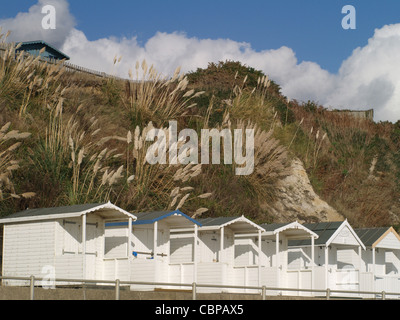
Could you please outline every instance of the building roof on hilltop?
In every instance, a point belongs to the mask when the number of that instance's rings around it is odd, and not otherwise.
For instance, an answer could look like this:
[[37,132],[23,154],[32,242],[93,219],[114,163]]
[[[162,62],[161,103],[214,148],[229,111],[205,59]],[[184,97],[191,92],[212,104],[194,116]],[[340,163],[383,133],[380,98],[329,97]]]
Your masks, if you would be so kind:
[[41,48],[45,47],[47,51],[53,53],[53,56],[60,60],[64,59],[66,60],[70,60],[70,57],[46,42],[42,40],[33,40],[35,41],[30,41],[20,42],[21,46],[19,47],[18,51],[22,51],[31,52],[32,50],[28,49],[34,47],[41,46]]

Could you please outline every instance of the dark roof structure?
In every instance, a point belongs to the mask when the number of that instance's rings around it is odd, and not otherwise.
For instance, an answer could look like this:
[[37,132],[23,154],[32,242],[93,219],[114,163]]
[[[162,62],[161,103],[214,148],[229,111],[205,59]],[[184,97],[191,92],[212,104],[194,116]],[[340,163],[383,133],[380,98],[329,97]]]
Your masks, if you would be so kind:
[[[174,227],[196,224],[196,225],[201,226],[201,223],[190,217],[179,210],[175,210],[173,211],[159,211],[140,213],[135,214],[138,220],[133,221],[131,225],[140,225],[153,224],[158,221],[165,220],[163,219],[168,219],[168,224]],[[110,223],[106,224],[106,227],[116,227],[127,226],[129,222],[116,222],[114,223]],[[180,218],[186,218],[186,222]]]
[[[32,55],[37,56],[41,55],[40,56],[45,59],[62,60],[70,60],[70,57],[65,54],[59,50],[42,40],[36,40],[34,41],[20,42],[20,47],[15,51],[24,51]],[[46,49],[42,53],[39,51],[43,49],[43,48]]]
[[160,211],[152,212],[140,213],[136,214],[137,218],[137,220],[133,222],[133,225],[147,224],[151,224],[157,221],[173,216],[180,216],[184,217],[193,223],[198,225],[201,226],[201,223],[190,217],[179,210],[174,210],[176,211]]
[[279,234],[284,234],[289,239],[304,240],[306,239],[311,241],[311,237],[315,239],[319,237],[316,233],[309,229],[305,226],[296,221],[296,222],[285,223],[281,223],[261,224],[261,227],[265,230],[263,236],[267,238],[272,239]]
[[104,218],[115,219],[121,215],[131,217],[132,219],[136,219],[136,217],[128,212],[108,202],[109,203],[84,204],[47,208],[29,209],[9,215],[0,219],[0,223],[8,223],[32,221],[54,219],[58,218],[73,217],[77,217],[82,215],[86,213],[96,212],[103,215],[104,213]]
[[100,204],[86,204],[67,206],[48,208],[28,209],[20,212],[14,213],[4,218],[10,219],[29,217],[42,216],[62,214],[75,213],[86,211],[99,206],[104,205],[99,203]]
[[243,216],[238,216],[234,217],[227,217],[205,218],[197,220],[202,224],[202,231],[209,230],[214,230],[219,229],[223,227],[228,227],[236,234],[246,233],[258,231],[264,231],[262,227],[253,222],[247,218]]
[[239,218],[237,217],[217,217],[215,218],[208,218],[198,219],[198,220],[202,225],[203,226],[222,226]]
[[278,229],[287,225],[292,224],[290,223],[273,223],[269,224],[261,224],[260,226],[268,232],[269,231],[274,231]]
[[[325,245],[326,243],[343,223],[344,222],[321,222],[323,223],[303,224],[303,226],[309,229],[318,235],[318,239],[315,240],[315,245]],[[311,240],[307,239],[305,240],[295,240],[289,241],[289,246],[306,246],[311,245]]]
[[383,227],[381,228],[371,228],[355,229],[355,233],[356,232],[358,236],[367,247],[372,247],[375,243],[377,241],[383,236],[390,230],[390,227]]

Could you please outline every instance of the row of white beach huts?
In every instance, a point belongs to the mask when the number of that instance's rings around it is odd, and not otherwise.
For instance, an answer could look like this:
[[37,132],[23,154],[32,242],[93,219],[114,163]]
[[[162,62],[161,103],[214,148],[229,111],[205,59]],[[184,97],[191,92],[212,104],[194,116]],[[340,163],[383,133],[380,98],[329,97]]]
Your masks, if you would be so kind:
[[[400,293],[400,237],[392,227],[385,228],[353,229],[347,221],[309,224],[291,223],[258,225],[244,216],[194,219],[179,211],[169,211],[132,214],[110,203],[77,205],[66,207],[26,210],[0,219],[0,225],[3,225],[2,277],[43,277],[50,266],[56,279],[114,280],[159,283],[154,285],[131,285],[131,290],[174,289],[168,283],[217,285],[301,289],[387,292]],[[258,291],[240,288],[225,288],[199,287],[198,292],[213,292],[252,293]],[[296,291],[268,290],[267,295],[320,295],[325,293]],[[28,285],[23,281],[3,278],[3,285]],[[362,297],[374,297],[369,294]]]

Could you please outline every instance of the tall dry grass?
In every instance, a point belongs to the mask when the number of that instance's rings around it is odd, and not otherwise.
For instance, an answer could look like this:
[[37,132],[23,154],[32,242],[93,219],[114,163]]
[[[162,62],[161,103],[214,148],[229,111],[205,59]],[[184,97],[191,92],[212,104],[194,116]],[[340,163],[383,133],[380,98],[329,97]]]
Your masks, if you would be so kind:
[[[232,123],[229,119],[229,114],[225,115],[224,122],[230,130],[241,129],[244,134],[249,129],[254,131],[254,171],[250,175],[238,177],[241,179],[246,179],[261,201],[271,201],[275,200],[275,186],[277,181],[284,178],[291,173],[290,168],[290,158],[288,149],[280,143],[280,141],[274,138],[274,129],[265,130],[261,129],[257,124],[244,120],[239,120]],[[234,170],[238,167],[235,163],[232,168]],[[245,150],[246,146],[243,146],[243,153]]]
[[153,66],[148,66],[145,60],[140,64],[138,61],[135,68],[135,77],[132,70],[129,71],[129,76],[131,80],[127,84],[127,99],[124,99],[124,103],[135,119],[140,122],[145,123],[151,121],[159,126],[165,125],[168,120],[181,118],[186,116],[190,110],[196,105],[190,101],[202,94],[202,92],[197,93],[193,90],[187,90],[188,80],[186,76],[180,72],[180,68],[177,68],[172,78],[165,77],[158,73]]
[[34,98],[41,103],[45,109],[48,103],[54,102],[54,97],[60,93],[62,87],[57,83],[64,71],[61,64],[55,64],[41,61],[40,56],[29,55],[22,51],[16,51],[20,48],[20,44],[8,43],[6,41],[10,33],[2,34],[0,28],[0,51],[1,55],[0,62],[0,111],[10,107],[14,108],[19,105],[18,115],[21,117],[25,115],[29,106]]
[[64,109],[65,99],[60,97],[56,104],[48,105],[49,110],[48,114],[47,125],[41,132],[42,136],[37,137],[36,143],[29,148],[28,162],[40,176],[34,176],[32,183],[39,185],[45,183],[46,185],[51,184],[49,195],[43,194],[42,198],[48,195],[49,199],[39,199],[39,203],[58,205],[99,202],[109,201],[113,185],[118,181],[117,177],[122,171],[108,165],[113,162],[114,150],[110,150],[101,143],[101,137],[98,122],[94,116],[85,121],[84,105],[80,105],[73,113],[66,113]]
[[397,203],[398,195],[398,167],[395,160],[399,150],[392,138],[393,126],[387,123],[376,123],[372,121],[358,118],[344,112],[329,111],[321,107],[308,108],[303,106],[296,106],[293,110],[298,120],[304,118],[302,130],[306,139],[302,141],[307,144],[303,159],[310,175],[310,179],[319,195],[347,218],[353,224],[358,227],[384,226],[391,224],[392,218],[398,214],[399,210]]
[[[202,164],[190,164],[184,165],[179,163],[173,164],[173,159],[169,159],[168,163],[164,164],[161,163],[149,164],[146,158],[150,148],[154,142],[148,141],[146,139],[148,132],[154,128],[151,122],[142,129],[137,125],[133,133],[128,132],[126,139],[120,138],[126,140],[126,156],[127,188],[125,199],[120,199],[128,206],[133,208],[138,211],[149,210],[175,210],[184,208],[187,203],[194,199],[203,199],[208,197],[212,194],[194,194],[194,188],[189,185],[192,180],[199,176],[202,172]],[[195,211],[186,213],[196,215],[204,212],[208,209],[198,207]],[[169,128],[159,128],[163,130],[167,140],[169,139]],[[176,142],[178,150],[182,145],[182,141]]]
[[231,119],[242,119],[250,121],[265,130],[270,130],[276,125],[277,112],[274,108],[273,103],[268,98],[268,90],[271,84],[271,82],[267,76],[263,76],[262,78],[258,78],[257,86],[253,88],[246,87],[247,76],[240,85],[234,85],[232,89],[231,97],[224,101],[226,105],[225,112],[230,114]]
[[6,199],[11,198],[30,198],[35,196],[35,193],[31,192],[26,192],[21,194],[17,194],[12,181],[12,175],[13,171],[19,169],[19,160],[17,160],[15,155],[16,151],[22,143],[21,141],[29,137],[32,134],[25,132],[20,132],[17,130],[10,130],[11,125],[10,121],[1,127],[0,132],[0,201],[8,200]]

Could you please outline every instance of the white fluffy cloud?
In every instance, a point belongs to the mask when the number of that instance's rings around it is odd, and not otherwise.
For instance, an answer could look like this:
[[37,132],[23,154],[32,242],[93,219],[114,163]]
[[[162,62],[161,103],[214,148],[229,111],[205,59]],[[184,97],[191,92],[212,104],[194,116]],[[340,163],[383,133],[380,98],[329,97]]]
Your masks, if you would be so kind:
[[[16,17],[0,20],[0,25],[4,32],[11,31],[10,40],[16,42],[21,41],[44,40],[57,47],[61,47],[71,30],[75,25],[75,20],[69,9],[69,4],[67,0],[38,0],[38,3],[30,7],[29,11],[18,13]],[[42,28],[42,20],[45,16],[42,12],[42,8],[47,5],[53,5],[57,13],[56,18],[57,27],[56,30],[46,30]]]
[[[206,67],[208,63],[229,60],[239,61],[263,71],[281,86],[283,94],[291,98],[301,101],[313,100],[328,107],[337,108],[364,109],[375,108],[375,120],[383,120],[396,121],[400,119],[400,62],[397,57],[400,50],[400,24],[388,25],[378,29],[365,47],[355,49],[350,57],[344,61],[337,74],[330,73],[313,62],[299,62],[294,51],[289,47],[259,51],[254,50],[249,43],[242,43],[226,39],[201,39],[190,37],[181,32],[168,33],[158,32],[143,45],[139,44],[136,38],[119,38],[111,37],[89,41],[83,32],[75,28],[75,20],[69,9],[67,0],[40,0],[37,4],[31,7],[27,13],[19,13],[16,17],[0,21],[3,30],[12,30],[13,40],[18,41],[42,39],[58,47],[71,57],[71,62],[85,67],[126,77],[129,69],[134,67],[136,62],[144,59],[165,75],[171,74],[179,65],[184,72]],[[42,14],[41,9],[44,4],[53,4],[57,11],[57,30],[42,30],[41,25]],[[116,55],[122,56],[122,61],[114,67],[113,60]]]
[[337,76],[337,81],[330,94],[324,97],[325,103],[340,107],[348,107],[359,108],[363,107],[374,108],[376,112],[376,120],[383,120],[396,121],[400,119],[400,62],[398,58],[400,50],[400,24],[388,25],[376,30],[374,36],[369,39],[368,43],[365,47],[355,49],[352,54],[342,65]]

